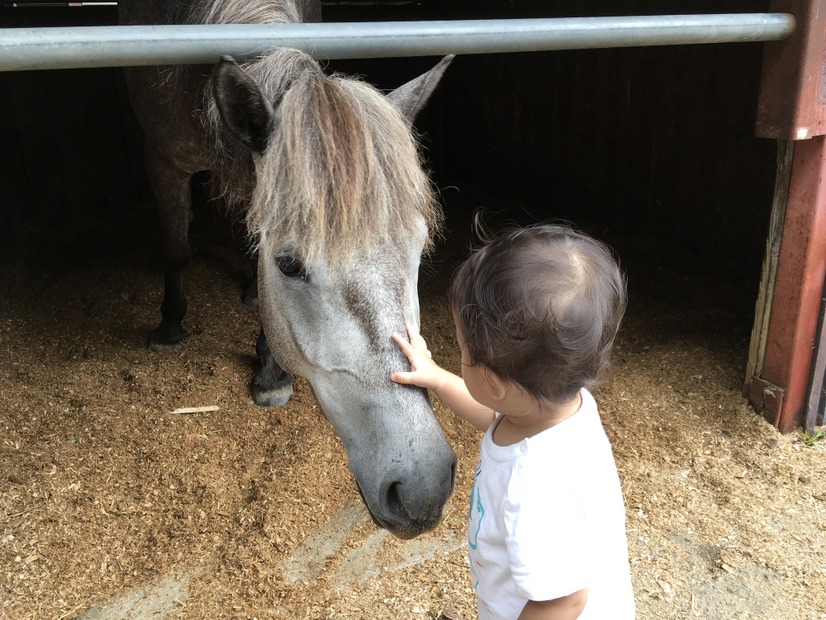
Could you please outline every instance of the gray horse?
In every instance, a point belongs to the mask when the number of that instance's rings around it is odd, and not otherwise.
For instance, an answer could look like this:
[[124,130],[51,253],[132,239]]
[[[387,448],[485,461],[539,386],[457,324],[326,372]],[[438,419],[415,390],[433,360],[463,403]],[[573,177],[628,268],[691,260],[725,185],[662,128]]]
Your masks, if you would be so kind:
[[[201,66],[128,68],[129,95],[144,132],[146,167],[161,215],[166,269],[161,323],[151,334],[150,345],[156,350],[174,346],[187,336],[181,324],[185,312],[184,273],[191,256],[187,232],[191,217],[190,180],[194,173],[208,169],[229,204],[245,213],[250,237],[258,252],[258,288],[262,329],[256,348],[262,364],[253,381],[253,395],[259,405],[283,406],[292,394],[291,373],[307,377],[321,406],[343,442],[361,494],[376,524],[403,538],[435,528],[455,483],[455,456],[439,426],[425,392],[390,382],[389,373],[408,364],[389,336],[419,321],[417,278],[420,259],[441,216],[409,125],[437,84],[450,59],[386,96],[364,82],[325,73],[311,56],[296,50],[278,49],[241,66],[226,56],[211,70]],[[119,3],[122,24],[312,22],[320,17],[319,3],[309,0],[123,0]]]

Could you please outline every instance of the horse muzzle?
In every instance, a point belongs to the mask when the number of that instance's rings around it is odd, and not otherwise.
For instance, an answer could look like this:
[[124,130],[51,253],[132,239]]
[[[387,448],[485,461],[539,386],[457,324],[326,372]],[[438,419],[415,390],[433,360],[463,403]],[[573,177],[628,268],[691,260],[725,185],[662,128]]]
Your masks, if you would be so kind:
[[437,527],[442,520],[444,508],[452,493],[455,485],[456,461],[455,453],[448,447],[449,454],[434,468],[431,462],[427,473],[414,471],[404,476],[388,476],[376,486],[367,482],[367,492],[355,471],[357,487],[375,525],[388,531],[399,539],[411,539]]

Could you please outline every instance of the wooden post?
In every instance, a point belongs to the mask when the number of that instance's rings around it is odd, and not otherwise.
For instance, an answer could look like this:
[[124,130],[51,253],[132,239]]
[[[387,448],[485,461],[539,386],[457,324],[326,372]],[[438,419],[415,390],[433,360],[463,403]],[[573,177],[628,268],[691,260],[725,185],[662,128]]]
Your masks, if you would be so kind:
[[826,131],[826,15],[819,0],[772,0],[771,10],[794,13],[797,21],[796,33],[787,41],[766,44],[757,113],[756,134],[780,141],[774,206],[754,327],[744,391],[754,408],[785,433],[800,426],[808,392],[817,327],[826,270],[826,141],[823,136]]
[[762,360],[762,366],[749,382],[748,392],[751,404],[784,433],[800,426],[809,381],[815,337],[826,270],[826,138],[820,137],[795,143],[781,243]]

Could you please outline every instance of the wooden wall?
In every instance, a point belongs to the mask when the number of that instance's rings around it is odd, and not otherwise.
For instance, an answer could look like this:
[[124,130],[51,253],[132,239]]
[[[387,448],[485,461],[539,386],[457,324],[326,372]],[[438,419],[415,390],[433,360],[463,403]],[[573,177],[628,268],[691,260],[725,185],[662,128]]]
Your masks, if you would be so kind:
[[459,59],[441,97],[450,110],[441,117],[451,126],[442,128],[449,138],[442,139],[439,168],[445,183],[476,188],[521,202],[539,212],[611,229],[618,234],[648,236],[686,260],[746,264],[759,268],[773,191],[776,150],[774,142],[753,137],[754,112],[760,69],[759,46],[713,46],[622,49]]
[[[762,49],[760,44],[715,45],[468,56],[457,58],[417,127],[423,132],[434,177],[448,199],[458,195],[481,204],[512,204],[539,217],[564,217],[593,230],[648,238],[671,260],[687,265],[738,270],[757,282],[774,181],[775,144],[755,137],[753,128]],[[82,213],[138,208],[149,199],[142,173],[139,131],[129,108],[119,70],[104,69],[0,74],[0,231],[27,225],[48,225],[66,231]],[[677,1],[604,0],[508,1],[433,0],[410,6],[325,7],[328,20],[416,19],[764,11],[764,0]],[[358,72],[381,88],[392,88],[433,64],[433,58],[330,62],[332,68]],[[114,13],[103,9],[29,10],[25,18],[43,25],[48,19],[87,23],[114,21]],[[0,19],[7,26],[24,14],[0,8]]]
[[[48,230],[53,235],[66,237],[90,220],[147,204],[149,196],[143,170],[140,130],[129,106],[121,69],[88,69],[60,71],[0,72],[0,235],[0,267],[22,249],[28,229]],[[112,24],[116,18],[114,10],[97,8],[23,9],[0,8],[0,27],[19,27]],[[0,297],[3,293],[3,284],[0,280]]]

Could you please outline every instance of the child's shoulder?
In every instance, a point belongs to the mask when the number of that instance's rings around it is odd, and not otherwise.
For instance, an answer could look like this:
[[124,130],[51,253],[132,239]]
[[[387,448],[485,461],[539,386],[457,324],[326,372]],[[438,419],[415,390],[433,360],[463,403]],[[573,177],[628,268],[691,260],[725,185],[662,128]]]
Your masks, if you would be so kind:
[[580,408],[572,415],[559,423],[532,437],[530,441],[536,444],[543,443],[556,446],[557,449],[563,449],[572,443],[579,444],[580,442],[599,441],[604,435],[604,431],[596,402],[590,393],[584,387],[581,391],[582,401]]
[[612,449],[595,404],[592,398],[590,405],[584,404],[581,409],[567,420],[527,440],[527,453],[529,457],[529,466],[548,471],[559,472],[559,475],[567,479],[575,479],[581,476],[587,476],[596,469],[608,468],[615,469]]

